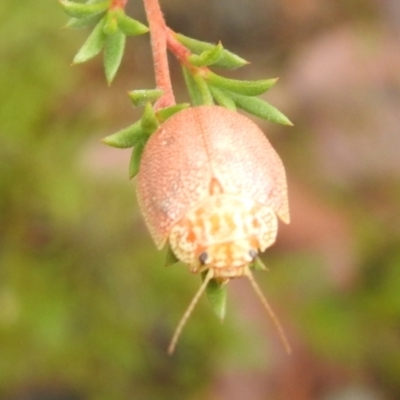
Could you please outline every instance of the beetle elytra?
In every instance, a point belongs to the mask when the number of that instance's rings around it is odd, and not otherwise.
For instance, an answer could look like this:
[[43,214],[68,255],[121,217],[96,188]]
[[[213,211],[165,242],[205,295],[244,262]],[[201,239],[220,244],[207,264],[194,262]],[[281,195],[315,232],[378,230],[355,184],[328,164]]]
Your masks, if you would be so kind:
[[259,253],[264,251],[275,242],[278,228],[278,216],[285,224],[290,221],[285,170],[279,157],[257,125],[245,116],[219,106],[197,106],[180,111],[164,122],[148,140],[142,156],[137,183],[137,194],[140,207],[147,225],[156,245],[160,249],[168,242],[177,258],[190,266],[192,272],[207,272],[206,277],[181,320],[172,339],[169,352],[173,351],[182,329],[195,305],[211,279],[226,282],[232,278],[244,276],[248,277],[255,291],[272,318],[288,351],[289,346],[280,324],[252,276],[250,267]]

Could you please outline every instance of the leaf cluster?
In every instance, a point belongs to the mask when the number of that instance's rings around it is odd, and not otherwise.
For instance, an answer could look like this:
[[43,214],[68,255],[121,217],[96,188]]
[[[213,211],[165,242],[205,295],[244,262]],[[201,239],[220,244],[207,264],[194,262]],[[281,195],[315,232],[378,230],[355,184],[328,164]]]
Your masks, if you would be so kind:
[[[185,108],[189,107],[189,103],[183,103],[155,111],[149,101],[146,104],[142,117],[135,123],[113,134],[106,137],[101,141],[107,145],[118,148],[133,148],[129,169],[129,177],[132,178],[136,176],[139,170],[141,156],[145,145],[151,134],[155,132],[160,124],[177,112]],[[142,90],[130,92],[130,95],[134,104],[141,104],[146,100],[153,98],[154,102],[157,97],[152,95],[157,90]],[[158,96],[162,95],[162,91],[158,91]]]
[[231,79],[216,74],[207,67],[212,66],[223,68],[234,69],[247,65],[247,61],[235,54],[223,48],[221,43],[215,45],[190,38],[180,34],[175,35],[177,40],[193,53],[187,59],[186,65],[182,65],[183,74],[193,105],[210,104],[216,104],[235,111],[239,108],[254,115],[275,123],[287,125],[292,125],[289,119],[280,111],[265,101],[257,97],[272,88],[277,81],[277,78],[252,81]]
[[96,0],[89,0],[85,3],[79,3],[68,0],[60,0],[60,3],[65,12],[71,17],[65,27],[78,29],[94,26],[90,34],[75,56],[73,62],[75,64],[83,63],[91,59],[104,50],[104,56],[103,61],[105,73],[108,84],[111,84],[116,74],[121,63],[125,48],[126,36],[136,36],[149,32],[148,27],[136,20],[126,15],[122,8],[115,8],[111,7],[111,0],[102,1]]

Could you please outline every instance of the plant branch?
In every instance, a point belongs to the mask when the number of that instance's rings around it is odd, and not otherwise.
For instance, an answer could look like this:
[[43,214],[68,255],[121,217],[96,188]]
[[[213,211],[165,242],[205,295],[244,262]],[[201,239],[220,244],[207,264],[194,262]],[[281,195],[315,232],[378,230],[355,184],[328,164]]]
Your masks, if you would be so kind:
[[161,11],[158,0],[143,0],[149,26],[151,38],[151,44],[155,71],[156,87],[164,92],[160,99],[155,104],[155,109],[165,108],[174,105],[175,101],[170,75],[167,54],[167,29],[164,18]]
[[167,48],[171,51],[181,64],[190,67],[191,65],[188,61],[188,57],[192,54],[190,50],[189,50],[180,43],[175,37],[175,32],[169,28],[167,26],[166,31]]

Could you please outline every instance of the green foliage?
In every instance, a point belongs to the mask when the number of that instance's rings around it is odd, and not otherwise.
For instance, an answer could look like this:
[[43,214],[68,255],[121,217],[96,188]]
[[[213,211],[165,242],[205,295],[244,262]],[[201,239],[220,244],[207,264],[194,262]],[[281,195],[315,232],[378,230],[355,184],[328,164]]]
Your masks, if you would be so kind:
[[98,23],[104,16],[106,13],[106,11],[103,12],[98,14],[91,15],[87,17],[83,18],[70,18],[65,27],[68,28],[77,29],[81,29],[86,28]]
[[110,85],[114,78],[121,63],[121,62],[125,47],[125,34],[116,28],[116,32],[108,34],[105,42],[104,55],[104,65],[106,77],[108,84]]
[[98,23],[85,42],[79,50],[75,56],[73,62],[74,64],[83,63],[89,60],[94,57],[101,52],[105,42],[106,35],[103,31],[105,21],[103,17]]
[[156,115],[159,122],[162,123],[176,113],[184,109],[189,107],[191,105],[188,103],[181,103],[173,106],[161,109],[156,112]]
[[152,103],[147,103],[144,110],[141,120],[141,126],[144,133],[148,138],[156,129],[157,129],[159,124],[158,121],[157,117],[151,104]]
[[236,111],[236,106],[234,102],[231,97],[222,90],[219,89],[211,85],[210,84],[209,88],[212,95],[215,100],[219,105],[227,108],[233,111]]
[[268,269],[265,265],[261,258],[260,257],[256,257],[251,266],[254,270],[259,271],[267,271]]
[[[209,43],[190,38],[181,34],[175,34],[175,38],[192,52],[195,54],[200,55],[206,52],[213,52],[216,47],[220,47],[221,44],[216,45]],[[223,68],[234,69],[241,67],[249,63],[239,56],[225,49],[223,49],[221,57],[213,63],[214,66]]]
[[265,119],[271,122],[292,126],[293,125],[289,119],[282,113],[277,109],[268,103],[263,100],[258,98],[240,95],[236,93],[230,92],[230,96],[235,103],[237,107],[238,107],[254,115]]
[[60,4],[66,13],[71,17],[79,19],[83,19],[102,13],[108,9],[110,5],[110,0],[103,1],[99,2],[79,3],[73,1],[65,0],[59,0]]
[[96,56],[104,49],[104,67],[107,83],[110,85],[114,79],[121,63],[125,48],[126,36],[134,36],[141,35],[148,32],[148,28],[140,22],[129,17],[125,14],[124,10],[111,8],[111,1],[96,1],[90,0],[85,3],[80,3],[67,0],[60,0],[60,3],[66,13],[72,17],[65,26],[69,28],[85,28],[95,24],[96,25],[73,59],[74,64],[82,63],[86,62]]
[[257,96],[262,94],[269,90],[277,81],[277,79],[272,79],[252,81],[248,81],[231,79],[225,78],[209,71],[205,78],[210,85],[217,87],[221,89],[225,89],[229,91],[247,96]]
[[144,25],[138,21],[128,16],[121,10],[116,10],[115,13],[118,23],[118,27],[125,35],[130,36],[136,36],[141,35],[148,32],[148,28]]
[[140,140],[135,146],[132,152],[129,167],[129,178],[131,179],[135,177],[138,174],[140,166],[140,162],[143,151],[145,146],[145,142],[144,140]]
[[180,261],[172,250],[168,242],[166,246],[167,248],[167,250],[165,260],[165,266],[168,267],[177,263]]
[[189,69],[189,68],[183,65],[182,70],[186,86],[193,106],[197,106],[203,104],[203,98],[197,83]]
[[254,115],[275,123],[286,125],[292,125],[289,119],[281,112],[264,100],[254,97],[262,94],[271,89],[277,81],[277,78],[252,81],[240,80],[226,78],[213,72],[208,69],[204,69],[204,66],[209,65],[217,66],[223,53],[222,46],[219,44],[215,46],[204,42],[194,41],[195,45],[191,41],[185,39],[180,41],[184,44],[191,50],[195,49],[198,51],[202,50],[199,56],[189,56],[187,61],[193,65],[182,65],[183,75],[193,106],[204,104],[210,105],[214,104],[214,100],[221,106],[233,110],[237,107]]
[[143,106],[150,102],[151,103],[153,103],[161,97],[163,93],[163,91],[159,89],[146,89],[144,90],[136,90],[128,92],[128,94],[134,106]]
[[[227,291],[227,287],[226,283],[220,283],[215,279],[211,279],[206,288],[206,294],[213,311],[220,320],[224,320],[226,313]],[[205,277],[205,273],[203,273],[202,276],[203,280]]]
[[140,141],[144,138],[144,133],[142,128],[141,119],[133,124],[117,132],[102,139],[103,143],[113,147],[120,148],[129,148],[133,147]]
[[211,65],[215,64],[219,61],[220,61],[223,56],[223,47],[221,43],[218,44],[218,45],[213,48],[212,49],[203,51],[200,55],[193,54],[188,57],[188,59],[189,63],[195,66],[199,67]]
[[213,105],[214,103],[212,95],[208,85],[201,75],[200,71],[195,71],[192,75],[193,80],[195,85],[193,89],[191,90],[197,91],[195,98],[197,102],[199,98],[200,100],[200,104],[198,105]]
[[[123,149],[124,148],[130,148],[135,146],[141,141],[145,143],[153,132],[157,129],[158,125],[176,113],[185,108],[189,107],[189,103],[182,103],[156,111],[155,113],[149,102],[141,119],[133,124],[117,132],[102,139],[102,142],[110,146]],[[147,91],[141,91],[140,95],[136,97],[137,92],[135,95],[135,101],[140,102],[140,103],[146,99],[152,98],[152,95]],[[154,99],[158,97],[158,92],[156,89]]]

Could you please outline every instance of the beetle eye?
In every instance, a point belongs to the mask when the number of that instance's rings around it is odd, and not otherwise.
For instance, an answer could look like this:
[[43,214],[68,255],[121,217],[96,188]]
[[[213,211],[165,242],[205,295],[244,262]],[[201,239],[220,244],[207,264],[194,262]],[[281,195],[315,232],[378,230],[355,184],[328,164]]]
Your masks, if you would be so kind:
[[254,249],[250,249],[249,252],[249,254],[253,261],[257,256],[258,254],[258,251]]
[[202,265],[204,265],[208,257],[208,256],[207,252],[202,252],[199,256],[199,260]]

